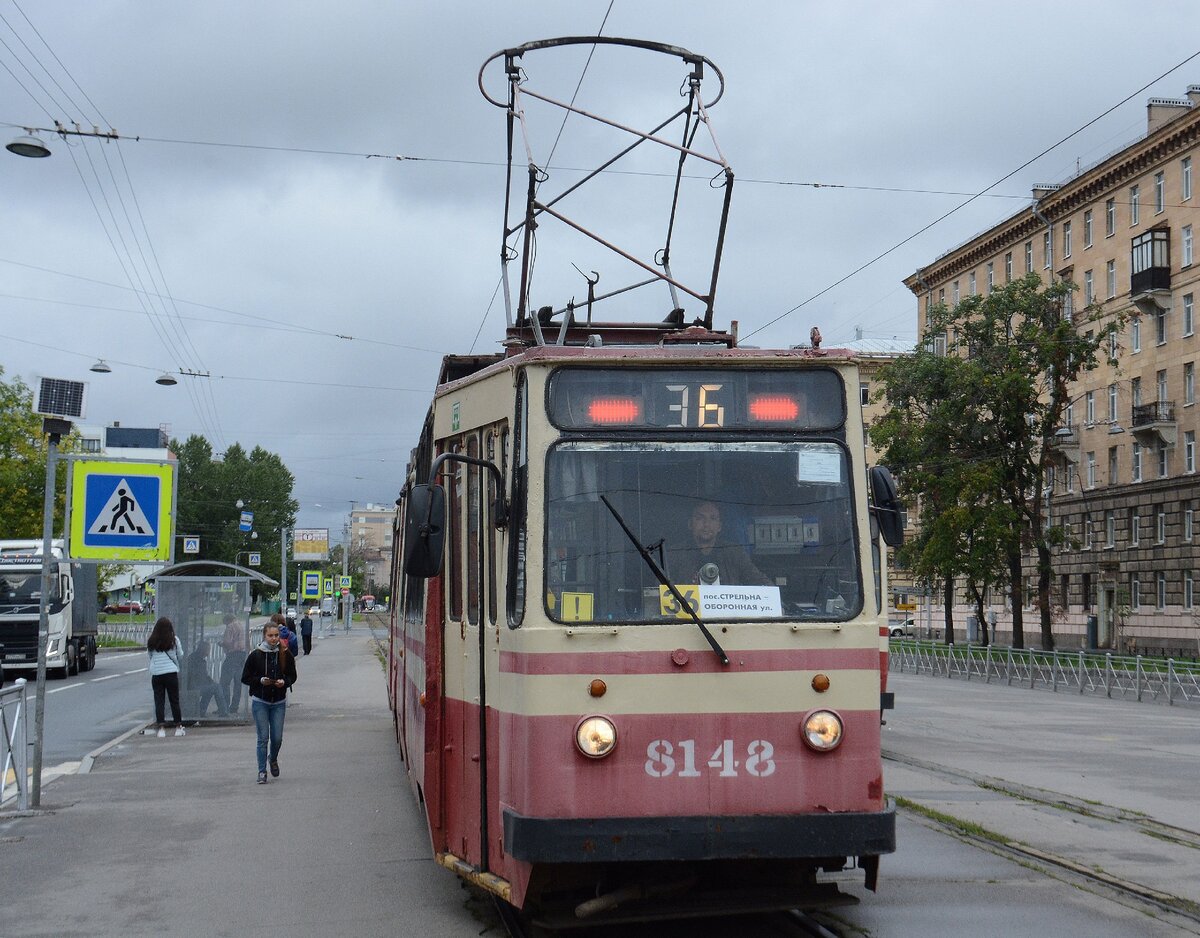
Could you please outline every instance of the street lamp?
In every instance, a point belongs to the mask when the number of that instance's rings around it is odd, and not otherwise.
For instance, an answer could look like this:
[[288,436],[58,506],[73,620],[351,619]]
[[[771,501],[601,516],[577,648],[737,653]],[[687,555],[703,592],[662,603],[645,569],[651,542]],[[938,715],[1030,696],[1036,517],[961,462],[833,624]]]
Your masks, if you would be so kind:
[[51,152],[45,144],[39,138],[34,135],[32,130],[28,130],[26,135],[18,137],[5,146],[8,151],[22,157],[35,158],[42,158],[50,156]]

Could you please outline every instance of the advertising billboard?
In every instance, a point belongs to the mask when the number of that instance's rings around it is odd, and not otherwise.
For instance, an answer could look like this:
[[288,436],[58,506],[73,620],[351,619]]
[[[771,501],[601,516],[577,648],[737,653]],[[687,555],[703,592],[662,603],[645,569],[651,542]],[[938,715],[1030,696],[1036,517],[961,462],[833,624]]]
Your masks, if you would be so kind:
[[298,562],[307,561],[325,562],[328,558],[329,548],[329,536],[328,529],[301,529],[297,528],[294,532],[293,543],[293,560]]

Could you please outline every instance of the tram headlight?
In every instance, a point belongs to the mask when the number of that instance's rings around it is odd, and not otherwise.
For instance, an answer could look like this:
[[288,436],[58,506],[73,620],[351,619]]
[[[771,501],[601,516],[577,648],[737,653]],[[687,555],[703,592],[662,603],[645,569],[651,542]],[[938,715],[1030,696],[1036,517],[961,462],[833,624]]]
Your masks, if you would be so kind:
[[834,712],[827,710],[816,710],[807,715],[802,726],[802,733],[804,741],[809,747],[818,752],[824,752],[834,750],[840,743],[843,736],[843,724],[841,718]]
[[577,727],[575,740],[578,750],[586,757],[596,759],[605,757],[615,749],[617,736],[614,724],[604,716],[589,716],[580,721]]

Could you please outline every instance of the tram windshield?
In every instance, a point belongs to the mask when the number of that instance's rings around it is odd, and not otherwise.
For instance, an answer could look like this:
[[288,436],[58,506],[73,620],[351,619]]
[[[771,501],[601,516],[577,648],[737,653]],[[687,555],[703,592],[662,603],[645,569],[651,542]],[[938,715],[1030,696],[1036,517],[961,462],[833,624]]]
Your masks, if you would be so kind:
[[575,441],[559,443],[548,455],[547,486],[546,605],[552,619],[569,623],[658,622],[690,617],[676,598],[659,580],[621,525],[620,518],[701,618],[725,620],[799,619],[845,621],[861,611],[862,592],[847,452],[830,442],[722,442]]

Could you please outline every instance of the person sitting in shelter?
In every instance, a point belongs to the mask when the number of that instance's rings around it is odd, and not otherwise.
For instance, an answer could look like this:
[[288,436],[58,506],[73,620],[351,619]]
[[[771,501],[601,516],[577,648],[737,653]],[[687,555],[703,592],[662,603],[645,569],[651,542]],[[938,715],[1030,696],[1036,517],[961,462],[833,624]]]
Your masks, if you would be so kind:
[[215,699],[218,707],[217,715],[223,717],[229,716],[229,706],[226,693],[209,672],[208,656],[210,649],[209,642],[202,640],[188,657],[186,674],[188,691],[198,696],[197,714],[202,717],[207,714],[209,703]]

